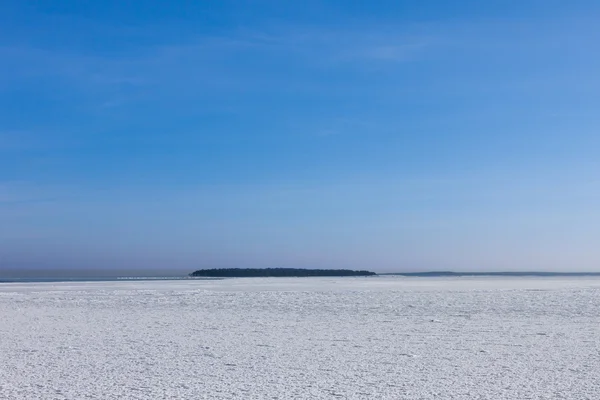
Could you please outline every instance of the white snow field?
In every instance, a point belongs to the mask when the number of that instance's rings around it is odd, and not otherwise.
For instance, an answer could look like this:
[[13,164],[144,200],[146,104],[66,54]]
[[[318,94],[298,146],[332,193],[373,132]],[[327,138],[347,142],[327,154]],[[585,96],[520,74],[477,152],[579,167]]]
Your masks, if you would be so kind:
[[367,278],[257,278],[210,281],[121,281],[117,282],[0,284],[0,399],[339,399],[600,399],[600,278],[421,278],[371,277]]

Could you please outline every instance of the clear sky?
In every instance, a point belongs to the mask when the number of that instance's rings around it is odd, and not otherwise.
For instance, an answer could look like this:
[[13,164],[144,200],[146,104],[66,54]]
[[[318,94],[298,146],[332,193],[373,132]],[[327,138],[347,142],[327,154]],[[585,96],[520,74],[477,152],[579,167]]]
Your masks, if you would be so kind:
[[300,267],[363,268],[379,271],[459,270],[600,270],[600,1],[432,1],[318,1],[239,1],[5,0],[0,3],[0,268],[152,268],[186,270],[208,267]]

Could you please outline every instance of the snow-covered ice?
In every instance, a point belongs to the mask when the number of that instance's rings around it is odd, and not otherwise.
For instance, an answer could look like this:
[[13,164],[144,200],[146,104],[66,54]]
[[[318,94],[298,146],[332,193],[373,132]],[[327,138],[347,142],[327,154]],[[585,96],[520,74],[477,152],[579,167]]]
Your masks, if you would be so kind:
[[232,279],[213,281],[121,281],[117,282],[0,284],[0,399],[316,399],[337,398],[360,399],[600,399],[600,279],[594,278],[422,278],[370,277],[366,278],[276,278]]

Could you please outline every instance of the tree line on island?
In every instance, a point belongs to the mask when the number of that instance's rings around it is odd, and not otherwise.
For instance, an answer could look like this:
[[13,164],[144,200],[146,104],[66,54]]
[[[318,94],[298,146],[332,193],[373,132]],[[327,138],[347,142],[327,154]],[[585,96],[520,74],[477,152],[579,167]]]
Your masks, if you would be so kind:
[[291,268],[224,268],[222,269],[203,269],[195,271],[188,275],[192,277],[329,277],[352,276],[372,276],[377,274],[371,271],[361,270],[357,271],[353,270],[337,269],[313,269]]

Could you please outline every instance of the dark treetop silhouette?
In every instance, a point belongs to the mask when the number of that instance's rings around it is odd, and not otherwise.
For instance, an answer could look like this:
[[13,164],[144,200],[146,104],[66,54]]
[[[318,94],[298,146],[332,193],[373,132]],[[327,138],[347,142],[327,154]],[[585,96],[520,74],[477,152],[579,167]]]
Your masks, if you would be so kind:
[[300,277],[323,276],[368,276],[377,275],[373,272],[363,270],[359,271],[330,269],[309,269],[287,268],[267,268],[263,269],[253,268],[229,268],[225,269],[209,269],[197,270],[189,275],[193,277]]

